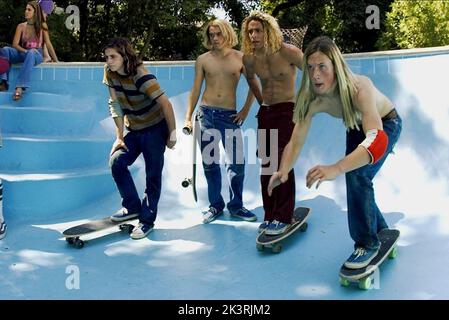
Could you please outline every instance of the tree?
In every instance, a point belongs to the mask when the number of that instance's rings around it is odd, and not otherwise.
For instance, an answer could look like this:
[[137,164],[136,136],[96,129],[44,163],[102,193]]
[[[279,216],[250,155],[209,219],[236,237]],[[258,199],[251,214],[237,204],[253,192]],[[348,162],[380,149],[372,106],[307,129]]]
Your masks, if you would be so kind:
[[386,31],[378,41],[378,47],[381,49],[396,48],[414,48],[436,46],[449,45],[449,1],[418,1],[410,0],[408,1],[396,1],[391,5],[391,12],[387,13],[386,24]]
[[[305,44],[316,36],[322,35],[326,35],[334,39],[337,43],[342,51],[348,52],[371,51],[376,49],[375,45],[377,40],[385,28],[383,22],[391,0],[318,0],[314,1],[298,0],[283,1],[281,0],[263,0],[263,6],[264,10],[277,17],[281,26],[290,28],[308,25],[309,27],[305,39]],[[368,16],[366,10],[369,5],[376,5],[379,9],[380,29],[371,29],[366,28],[365,22]]]

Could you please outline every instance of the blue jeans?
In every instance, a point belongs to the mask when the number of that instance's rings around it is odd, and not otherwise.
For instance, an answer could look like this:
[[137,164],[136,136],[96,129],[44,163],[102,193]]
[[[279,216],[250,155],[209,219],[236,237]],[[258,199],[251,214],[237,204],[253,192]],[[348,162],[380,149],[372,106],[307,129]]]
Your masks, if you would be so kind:
[[[374,190],[372,180],[384,163],[387,157],[392,151],[400,135],[402,127],[402,119],[398,116],[393,119],[383,120],[383,129],[388,136],[388,147],[383,157],[374,164],[370,165],[366,165],[350,172],[346,172],[346,182],[348,215],[349,229],[351,237],[355,242],[355,247],[363,247],[369,249],[376,249],[381,245],[377,235],[379,231],[388,227],[375,201]],[[346,154],[351,153],[365,138],[365,134],[360,130],[348,130],[346,138]]]
[[[43,62],[42,50],[41,48],[37,49],[30,49],[25,53],[20,52],[14,48],[10,47],[4,47],[3,50],[4,56],[8,59],[11,64],[23,63],[15,86],[18,87],[27,88],[29,87],[30,77],[33,67]],[[8,80],[8,74],[1,74],[0,77],[3,80]]]
[[220,157],[219,142],[221,140],[226,155],[226,159],[225,163],[229,185],[230,200],[227,205],[228,210],[233,213],[240,209],[243,205],[242,198],[245,161],[243,151],[243,140],[240,127],[235,123],[232,115],[236,115],[237,111],[224,109],[218,107],[200,106],[197,115],[200,122],[201,132],[200,146],[201,150],[203,167],[208,185],[208,198],[211,206],[220,211],[224,209],[225,203],[221,194],[222,181],[221,176],[221,170],[219,164]]
[[[125,143],[129,150],[119,149],[111,156],[109,164],[116,184],[122,199],[122,206],[130,212],[140,212],[139,218],[140,222],[147,224],[153,224],[156,218],[158,202],[160,198],[162,182],[162,171],[164,163],[164,155],[166,143],[168,136],[168,129],[166,121],[164,120],[155,125],[141,130],[128,132],[124,138]],[[145,198],[141,201],[138,194],[132,177],[128,169],[129,166],[133,164],[140,154],[142,154],[145,162],[146,181]]]

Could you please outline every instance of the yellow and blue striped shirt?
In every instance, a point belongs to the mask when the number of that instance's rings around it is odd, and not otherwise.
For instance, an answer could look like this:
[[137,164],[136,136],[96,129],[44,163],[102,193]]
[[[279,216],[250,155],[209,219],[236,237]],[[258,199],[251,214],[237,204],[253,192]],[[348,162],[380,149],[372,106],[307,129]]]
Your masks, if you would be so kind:
[[[105,69],[103,83],[115,90],[118,102],[123,112],[125,126],[132,131],[144,129],[152,126],[160,122],[164,117],[160,104],[157,103],[157,99],[164,94],[155,76],[147,71],[145,67],[138,67],[136,75],[124,76],[120,75],[116,72],[111,72],[106,64]],[[118,116],[111,112],[112,117]]]

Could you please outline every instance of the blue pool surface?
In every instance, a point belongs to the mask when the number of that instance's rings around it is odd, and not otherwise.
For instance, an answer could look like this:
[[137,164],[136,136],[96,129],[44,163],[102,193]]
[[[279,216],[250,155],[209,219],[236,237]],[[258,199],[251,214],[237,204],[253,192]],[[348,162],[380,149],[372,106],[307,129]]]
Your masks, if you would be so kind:
[[[0,92],[0,126],[4,144],[0,151],[0,176],[4,185],[4,214],[9,226],[7,237],[0,241],[0,299],[232,299],[449,299],[449,277],[445,276],[449,263],[449,140],[447,125],[449,120],[448,86],[444,71],[449,65],[449,47],[426,50],[347,55],[347,59],[354,72],[367,75],[392,100],[403,120],[403,133],[396,147],[375,180],[376,200],[389,225],[401,231],[397,258],[384,263],[375,276],[373,289],[367,291],[339,286],[338,272],[342,262],[351,254],[353,243],[348,233],[346,210],[346,193],[344,177],[322,184],[319,189],[305,187],[305,172],[315,164],[331,164],[344,156],[345,130],[340,120],[326,115],[316,115],[300,159],[295,165],[297,205],[311,207],[312,211],[307,232],[294,235],[285,243],[282,253],[257,252],[255,242],[257,228],[263,217],[259,178],[259,165],[255,155],[256,103],[252,108],[243,128],[245,136],[246,169],[244,199],[245,206],[257,215],[258,222],[240,222],[226,214],[207,226],[201,223],[201,212],[208,207],[206,181],[200,164],[198,172],[198,204],[193,201],[191,190],[181,188],[181,181],[190,173],[190,138],[179,132],[176,150],[167,150],[163,178],[163,187],[155,229],[146,239],[135,241],[120,233],[113,233],[92,240],[81,250],[68,246],[61,235],[62,231],[79,223],[105,217],[120,209],[120,199],[108,167],[108,156],[114,138],[114,127],[107,110],[107,88],[102,84],[103,63],[42,64],[33,71],[31,88],[20,102],[11,101],[12,92]],[[194,62],[174,63],[148,63],[148,68],[154,73],[173,104],[178,128],[182,127],[189,91],[193,83]],[[139,191],[143,195],[144,173],[140,158],[131,169]],[[238,103],[242,107],[248,86],[242,77],[238,90]],[[223,178],[223,197],[228,198],[227,181]],[[18,68],[11,70],[11,80],[16,79]]]

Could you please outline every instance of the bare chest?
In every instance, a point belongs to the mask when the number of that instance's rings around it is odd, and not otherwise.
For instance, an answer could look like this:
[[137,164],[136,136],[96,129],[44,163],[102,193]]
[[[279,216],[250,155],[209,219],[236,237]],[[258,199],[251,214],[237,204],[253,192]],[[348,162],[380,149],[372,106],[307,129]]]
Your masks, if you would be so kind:
[[242,69],[242,62],[229,59],[227,61],[222,59],[210,59],[205,65],[204,69],[206,78],[210,79],[222,77],[239,79]]
[[295,67],[277,55],[273,57],[257,57],[254,59],[255,73],[263,80],[281,80],[289,78],[295,74]]
[[331,98],[325,98],[321,97],[316,99],[315,100],[310,107],[317,111],[316,112],[316,113],[320,112],[324,112],[336,118],[343,118],[342,108],[343,108],[342,104],[340,100],[341,99]]
[[37,38],[37,36],[33,25],[26,25],[26,26],[23,31],[22,36],[23,39],[26,40]]

